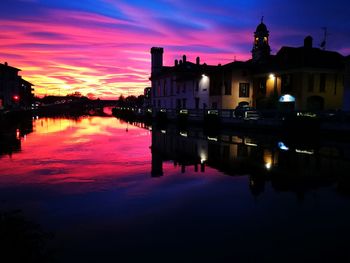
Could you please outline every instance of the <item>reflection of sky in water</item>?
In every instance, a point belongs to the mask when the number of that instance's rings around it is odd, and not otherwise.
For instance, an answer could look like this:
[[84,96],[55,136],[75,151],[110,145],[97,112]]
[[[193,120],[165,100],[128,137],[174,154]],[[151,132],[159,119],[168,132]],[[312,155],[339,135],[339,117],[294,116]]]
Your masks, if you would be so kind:
[[[318,180],[307,176],[304,182],[292,168],[300,159],[299,168],[309,163],[311,155],[292,151],[282,151],[280,162],[291,161],[285,165],[291,172],[276,176],[270,173],[278,163],[274,152],[265,148],[259,155],[254,155],[250,161],[259,157],[261,167],[268,173],[268,177],[262,179],[259,171],[256,177],[244,176],[228,176],[207,165],[204,172],[192,165],[186,166],[186,173],[181,173],[182,167],[170,160],[163,163],[164,176],[151,178],[151,135],[149,131],[121,122],[114,118],[86,117],[78,120],[58,119],[35,119],[34,131],[22,139],[21,152],[0,157],[0,206],[22,209],[26,215],[43,225],[46,229],[55,233],[55,245],[63,262],[299,262],[301,258],[309,262],[334,262],[345,255],[349,233],[349,198],[338,193],[335,178],[313,185]],[[199,162],[209,162],[217,157],[216,141],[209,147],[201,140],[196,149]],[[232,137],[231,141],[245,146],[249,145],[251,153],[259,153],[255,142]],[[227,150],[235,158],[248,153],[232,144]],[[261,180],[265,180],[261,194],[253,196],[250,187],[259,184]],[[158,146],[163,145],[162,137],[158,137]],[[192,146],[187,140],[183,145]],[[209,148],[214,151],[214,156],[210,154]],[[230,164],[237,159],[231,159]]]
[[[22,149],[20,153],[10,156],[3,156],[0,160],[0,186],[37,185],[44,187],[51,184],[58,184],[78,182],[84,185],[75,184],[70,191],[82,190],[81,187],[96,189],[110,187],[112,183],[127,181],[133,176],[150,172],[150,152],[151,138],[148,131],[134,127],[129,125],[127,133],[126,125],[114,118],[107,118],[91,117],[78,120],[64,119],[39,119],[34,121],[34,132],[26,136],[26,139],[22,141]],[[85,184],[93,181],[93,184],[86,185]]]

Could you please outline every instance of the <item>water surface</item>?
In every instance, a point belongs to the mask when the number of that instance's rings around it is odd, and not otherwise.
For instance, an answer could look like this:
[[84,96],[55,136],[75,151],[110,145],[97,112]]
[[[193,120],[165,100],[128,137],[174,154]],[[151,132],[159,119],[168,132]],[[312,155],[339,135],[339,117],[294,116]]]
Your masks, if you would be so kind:
[[1,130],[0,143],[0,206],[2,210],[20,209],[25,217],[40,224],[44,230],[54,234],[48,245],[54,249],[54,257],[59,262],[273,262],[343,262],[350,259],[347,251],[349,236],[350,208],[349,189],[349,143],[333,140],[313,139],[303,140],[231,131],[209,132],[199,128],[181,129],[171,126],[152,129],[140,124],[136,126],[111,117],[88,116],[73,119],[63,118],[36,118]]

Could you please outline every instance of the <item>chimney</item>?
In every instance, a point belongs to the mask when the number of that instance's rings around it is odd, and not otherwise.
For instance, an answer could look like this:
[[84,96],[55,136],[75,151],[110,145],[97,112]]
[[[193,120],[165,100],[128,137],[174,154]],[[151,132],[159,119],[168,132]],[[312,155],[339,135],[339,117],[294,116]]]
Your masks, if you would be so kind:
[[196,64],[199,65],[200,65],[200,57],[197,57],[196,60]]
[[159,73],[161,70],[163,66],[163,48],[159,47],[152,47],[151,49],[151,53],[152,73]]
[[183,63],[186,63],[186,55],[183,55]]
[[182,60],[179,60],[179,65],[182,65]]
[[178,61],[179,60],[175,59],[175,66],[178,66]]
[[305,36],[304,43],[304,48],[312,48],[313,44],[313,40],[311,36],[307,36],[306,38]]
[[7,66],[8,66],[8,62],[5,62],[4,65]]

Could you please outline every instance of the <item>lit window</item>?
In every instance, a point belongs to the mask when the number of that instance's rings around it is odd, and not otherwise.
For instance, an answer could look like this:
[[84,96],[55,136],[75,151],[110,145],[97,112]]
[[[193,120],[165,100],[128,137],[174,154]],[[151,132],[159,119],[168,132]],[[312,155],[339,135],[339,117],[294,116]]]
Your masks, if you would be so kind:
[[249,97],[249,90],[250,84],[248,83],[239,83],[239,97]]

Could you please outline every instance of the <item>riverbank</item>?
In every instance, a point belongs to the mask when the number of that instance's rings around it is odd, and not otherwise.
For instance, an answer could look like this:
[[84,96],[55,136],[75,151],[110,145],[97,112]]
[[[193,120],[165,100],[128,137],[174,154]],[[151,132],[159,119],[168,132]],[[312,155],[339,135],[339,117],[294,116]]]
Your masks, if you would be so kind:
[[345,139],[349,139],[350,129],[350,114],[342,112],[335,114],[331,114],[321,113],[317,114],[301,112],[294,112],[282,116],[275,112],[269,112],[262,114],[259,119],[252,119],[236,118],[233,110],[217,110],[197,111],[193,110],[179,111],[170,111],[162,110],[156,113],[149,109],[118,108],[114,108],[112,112],[114,116],[128,121],[137,121],[150,124],[163,125],[169,123],[176,124],[181,127],[192,126],[197,126],[208,127],[214,129],[222,128],[257,132],[262,133],[283,133],[298,136],[320,136],[339,137]]

